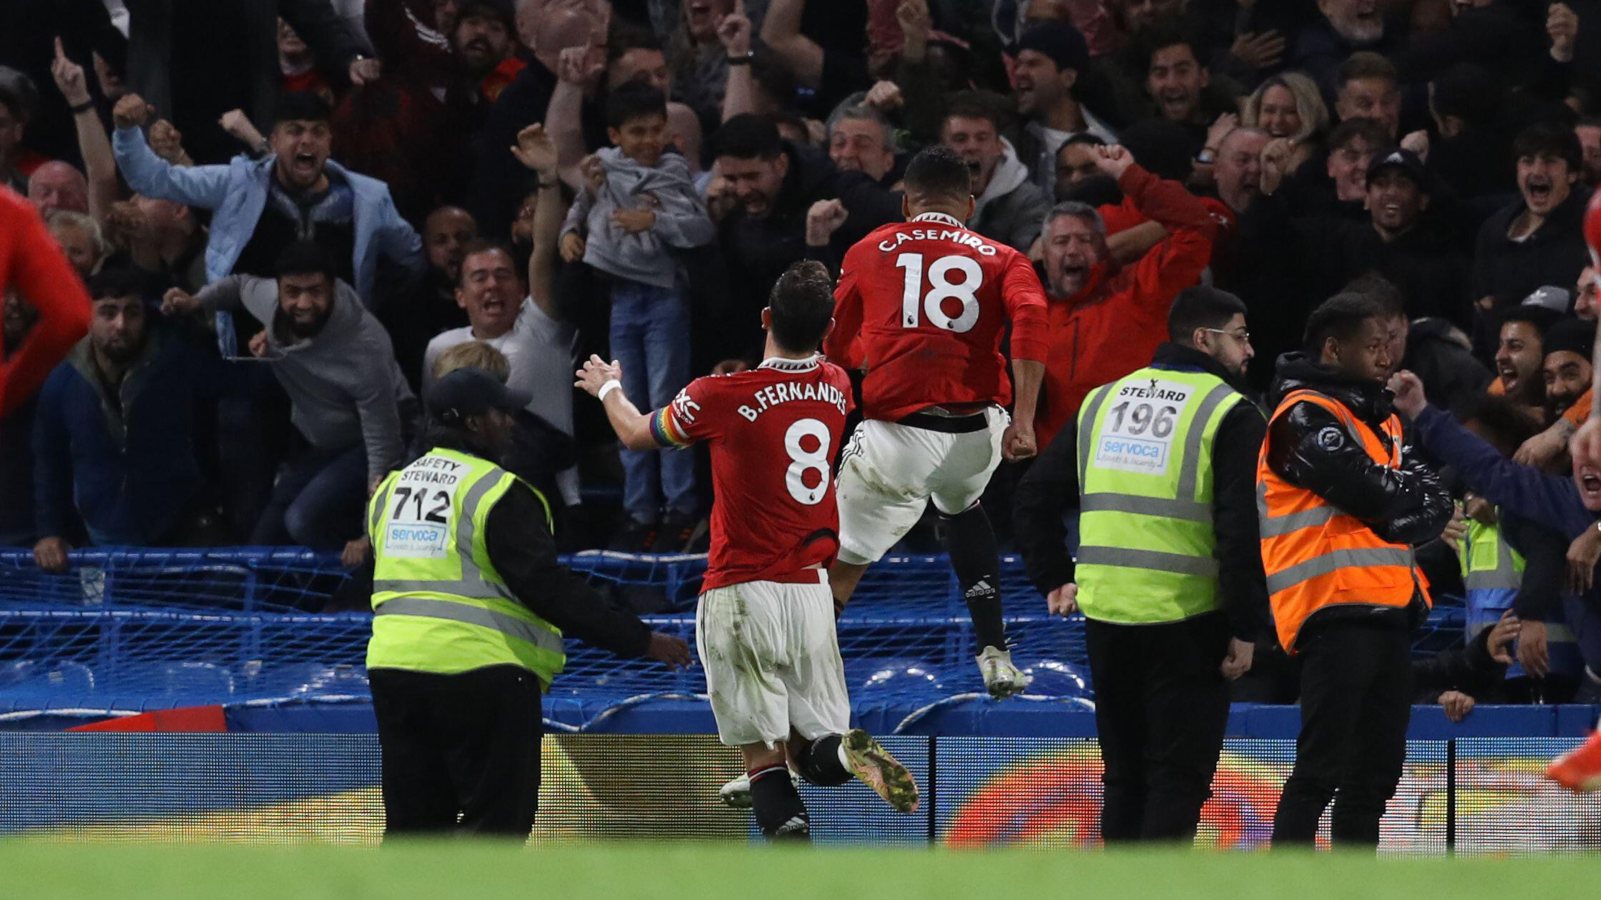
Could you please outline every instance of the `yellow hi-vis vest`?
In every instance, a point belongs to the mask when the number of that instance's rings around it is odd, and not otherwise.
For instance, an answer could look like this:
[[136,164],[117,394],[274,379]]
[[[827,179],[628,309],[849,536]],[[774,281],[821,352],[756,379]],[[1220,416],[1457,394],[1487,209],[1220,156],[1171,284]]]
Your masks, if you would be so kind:
[[1079,413],[1078,460],[1081,498],[1080,541],[1075,575],[1079,605],[1088,619],[1122,624],[1153,624],[1179,621],[1220,608],[1213,509],[1212,445],[1223,418],[1244,397],[1213,374],[1150,367],[1091,391]]
[[[438,447],[382,482],[368,506],[368,529],[375,557],[373,634],[368,647],[367,666],[451,675],[493,665],[514,664],[535,673],[546,689],[566,663],[561,632],[514,598],[488,558],[484,526],[493,507],[519,479],[487,460]],[[548,502],[535,490],[546,511],[549,520]]]

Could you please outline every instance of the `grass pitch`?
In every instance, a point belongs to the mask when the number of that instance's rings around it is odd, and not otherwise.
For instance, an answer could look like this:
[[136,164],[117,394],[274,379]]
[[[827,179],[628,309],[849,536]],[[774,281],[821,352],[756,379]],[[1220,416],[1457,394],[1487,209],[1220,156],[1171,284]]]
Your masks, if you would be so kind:
[[1295,900],[1310,897],[1354,898],[1595,897],[1601,887],[1601,861],[1594,857],[1489,859],[1389,858],[1338,855],[1224,854],[1172,852],[1049,853],[1034,851],[956,852],[933,850],[775,849],[756,846],[630,843],[528,848],[452,842],[374,848],[68,844],[13,841],[0,844],[0,897],[233,898],[493,898],[775,898],[875,900],[894,898],[1065,898],[1160,897]]

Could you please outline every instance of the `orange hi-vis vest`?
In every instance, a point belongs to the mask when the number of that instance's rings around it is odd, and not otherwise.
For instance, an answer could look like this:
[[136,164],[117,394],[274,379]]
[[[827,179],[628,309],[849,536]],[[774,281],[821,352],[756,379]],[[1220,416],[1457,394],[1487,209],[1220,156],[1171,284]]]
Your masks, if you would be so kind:
[[[1421,580],[1411,545],[1388,542],[1365,523],[1339,509],[1314,492],[1290,483],[1271,469],[1268,462],[1268,443],[1264,441],[1257,468],[1257,499],[1261,533],[1261,550],[1279,643],[1292,655],[1303,624],[1316,612],[1334,606],[1376,606],[1406,609],[1416,592],[1431,604],[1425,580]],[[1344,404],[1312,390],[1296,390],[1284,397],[1272,417],[1273,422],[1298,403],[1313,403],[1339,419],[1348,435],[1378,464],[1400,468],[1402,427],[1394,413],[1383,423],[1382,436],[1358,420]]]

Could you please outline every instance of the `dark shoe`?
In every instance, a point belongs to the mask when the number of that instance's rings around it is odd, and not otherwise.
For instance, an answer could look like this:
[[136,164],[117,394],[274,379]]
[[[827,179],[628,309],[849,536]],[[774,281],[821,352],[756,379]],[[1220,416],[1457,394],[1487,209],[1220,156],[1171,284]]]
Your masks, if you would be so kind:
[[709,542],[709,525],[707,519],[676,511],[669,511],[661,522],[654,551],[660,553],[689,553],[704,552]]
[[630,553],[650,553],[658,541],[659,527],[655,522],[644,522],[628,517],[627,523],[611,542],[608,549],[619,552]]

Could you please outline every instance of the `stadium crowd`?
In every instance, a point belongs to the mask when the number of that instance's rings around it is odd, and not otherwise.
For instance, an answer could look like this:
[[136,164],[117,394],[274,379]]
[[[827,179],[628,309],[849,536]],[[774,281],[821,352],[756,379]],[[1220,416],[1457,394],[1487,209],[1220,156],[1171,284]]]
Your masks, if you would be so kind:
[[[1204,283],[1240,296],[1248,309],[1251,388],[1268,390],[1279,354],[1298,349],[1312,308],[1341,291],[1362,294],[1384,310],[1389,368],[1419,375],[1423,395],[1406,398],[1410,440],[1449,471],[1468,518],[1423,555],[1436,584],[1485,593],[1472,621],[1482,639],[1423,679],[1455,715],[1484,697],[1550,701],[1575,696],[1585,670],[1562,608],[1592,594],[1601,538],[1565,473],[1567,440],[1589,414],[1597,288],[1582,234],[1585,203],[1601,181],[1601,2],[1585,0],[373,0],[11,0],[0,14],[0,181],[34,205],[92,299],[87,334],[54,369],[9,380],[0,425],[0,539],[59,572],[82,545],[301,544],[365,561],[362,508],[374,484],[416,454],[421,391],[450,368],[486,368],[529,396],[507,465],[552,497],[561,547],[667,552],[704,549],[710,485],[704,454],[621,451],[598,408],[574,402],[573,369],[593,352],[622,363],[625,394],[645,409],[665,407],[693,376],[741,371],[762,361],[761,311],[778,276],[797,259],[820,260],[836,275],[846,250],[876,227],[902,220],[901,171],[917,149],[943,143],[968,162],[976,205],[968,227],[1031,256],[1047,293],[1049,347],[1035,430],[1043,450],[1094,389],[1149,363],[1180,291]],[[27,348],[44,299],[16,289],[5,295],[4,348]],[[1254,688],[1266,700],[1295,685],[1265,636]],[[986,503],[1004,510],[1025,465],[1002,467]],[[1493,665],[1512,633],[1510,608],[1522,625],[1510,682]],[[1104,145],[1121,145],[1133,164],[1111,164]]]

